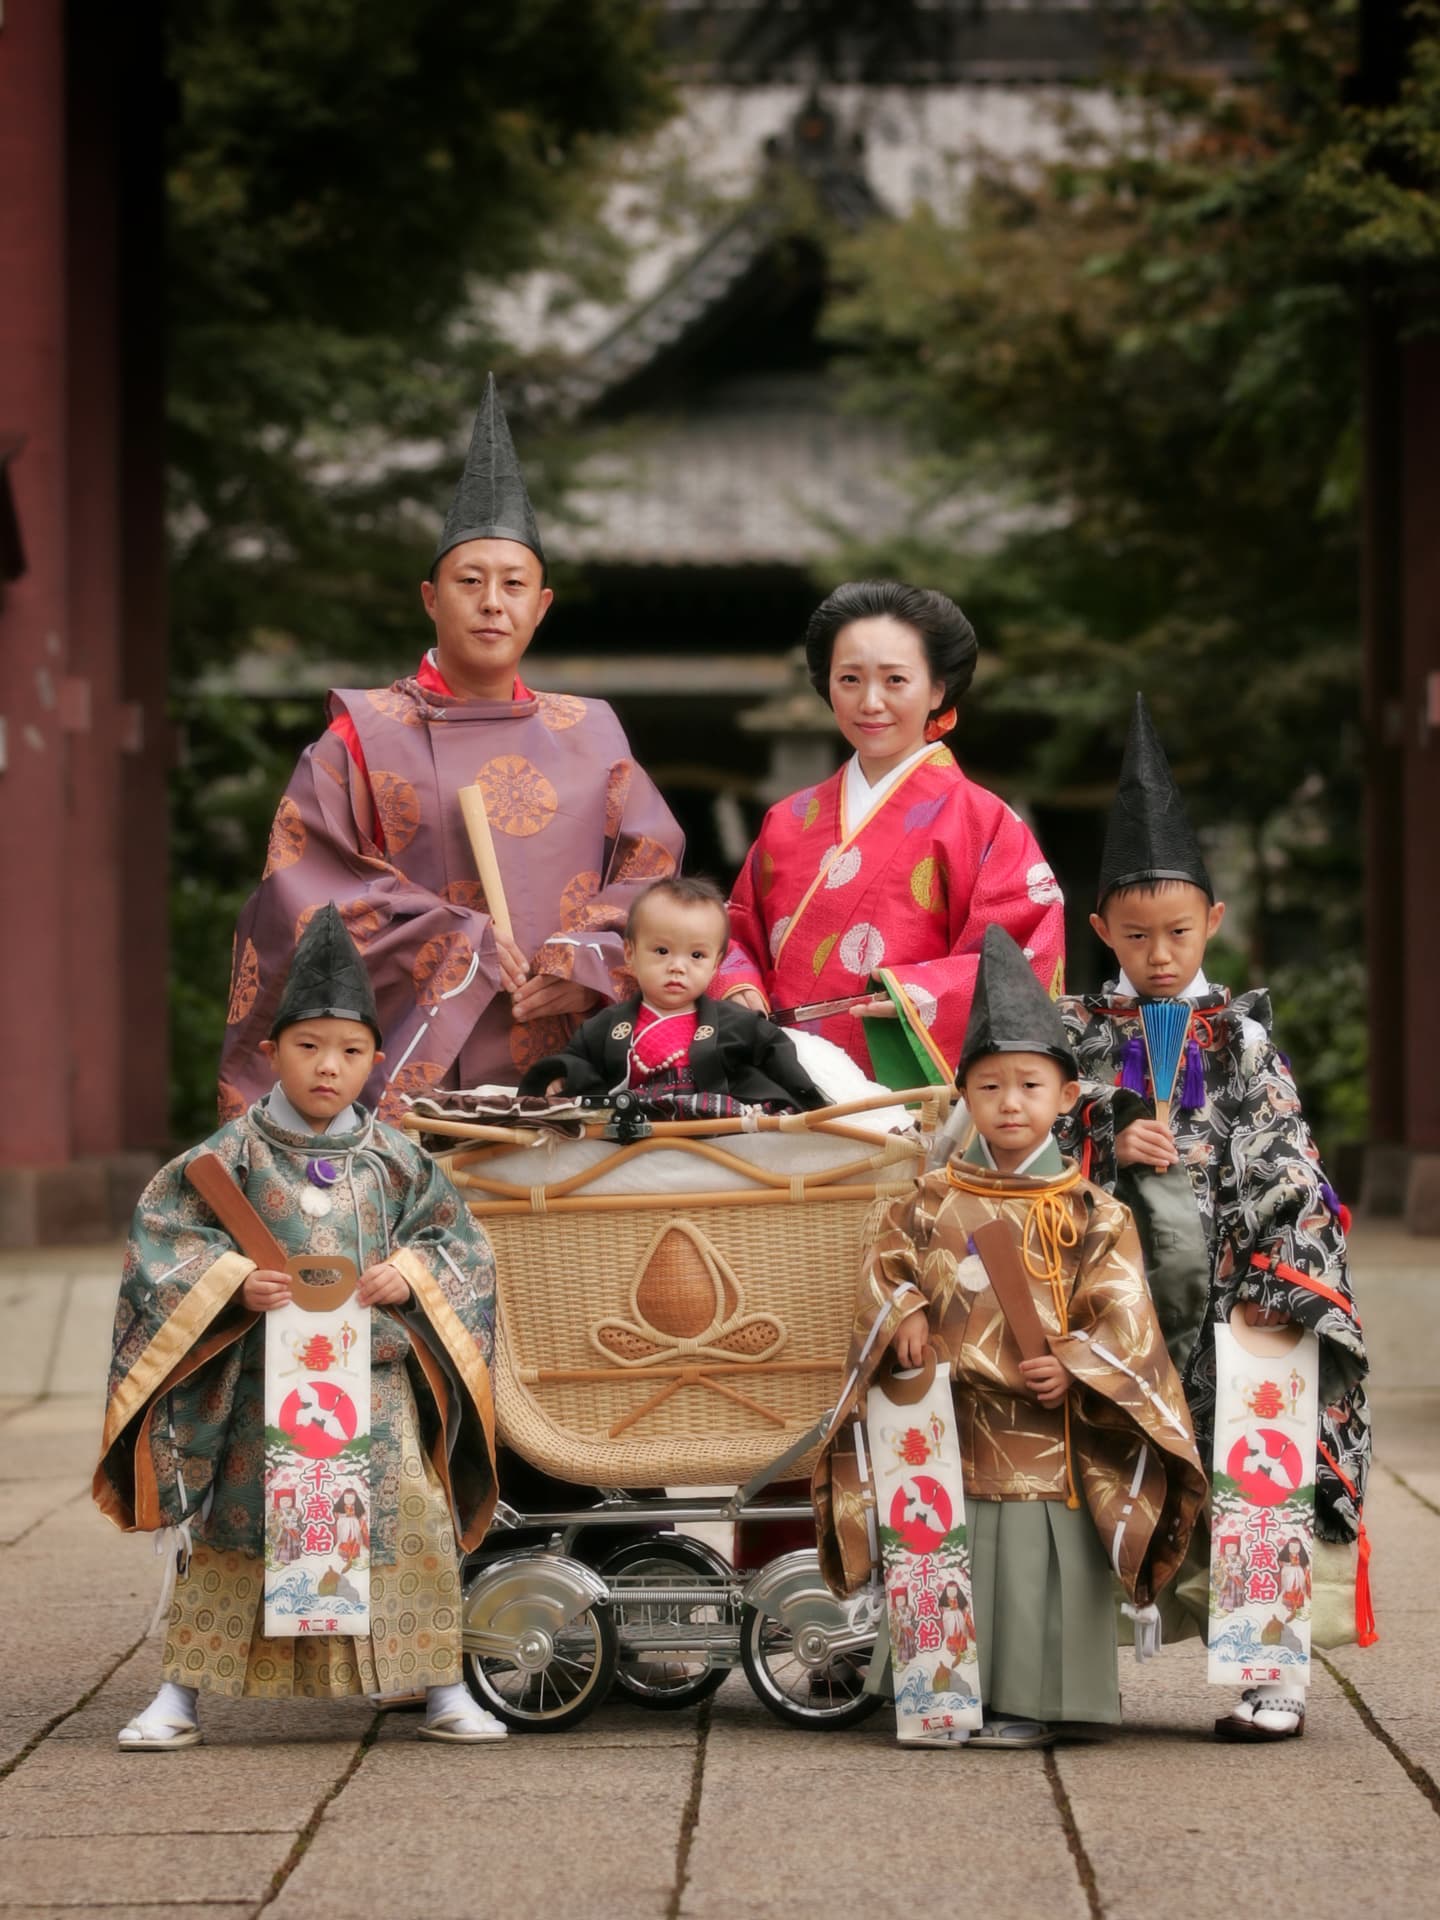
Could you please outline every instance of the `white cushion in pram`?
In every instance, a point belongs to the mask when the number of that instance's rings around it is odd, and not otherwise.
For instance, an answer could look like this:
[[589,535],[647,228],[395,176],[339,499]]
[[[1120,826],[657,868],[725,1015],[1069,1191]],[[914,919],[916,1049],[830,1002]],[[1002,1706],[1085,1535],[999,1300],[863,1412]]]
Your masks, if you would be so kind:
[[[799,1028],[789,1034],[803,1068],[815,1085],[834,1105],[882,1097],[887,1090],[881,1083],[873,1082],[842,1048],[818,1035]],[[913,1116],[902,1106],[887,1106],[852,1116],[850,1123],[864,1130],[882,1135],[894,1132],[908,1133],[914,1125]]]

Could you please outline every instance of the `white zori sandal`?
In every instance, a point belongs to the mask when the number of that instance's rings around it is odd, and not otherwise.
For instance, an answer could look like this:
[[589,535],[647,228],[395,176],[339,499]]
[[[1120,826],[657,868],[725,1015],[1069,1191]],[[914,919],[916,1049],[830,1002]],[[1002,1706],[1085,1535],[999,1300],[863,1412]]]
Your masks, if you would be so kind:
[[478,1705],[462,1684],[431,1687],[428,1691],[426,1717],[417,1730],[418,1738],[457,1744],[474,1744],[508,1738],[508,1728],[496,1717]]
[[202,1736],[196,1713],[194,1691],[166,1682],[149,1705],[127,1723],[118,1736],[117,1744],[122,1751],[168,1751],[191,1747],[201,1743]]
[[1305,1717],[1305,1698],[1303,1692],[1289,1692],[1283,1684],[1271,1683],[1247,1689],[1227,1714],[1216,1720],[1215,1731],[1218,1737],[1232,1741],[1265,1742],[1303,1736]]

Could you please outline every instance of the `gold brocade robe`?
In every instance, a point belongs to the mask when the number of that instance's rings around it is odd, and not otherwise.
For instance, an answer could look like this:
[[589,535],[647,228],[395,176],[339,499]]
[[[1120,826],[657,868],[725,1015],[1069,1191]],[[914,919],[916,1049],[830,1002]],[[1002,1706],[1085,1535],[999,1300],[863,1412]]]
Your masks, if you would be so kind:
[[[1130,1598],[1144,1605],[1174,1577],[1207,1491],[1180,1382],[1166,1350],[1146,1285],[1136,1232],[1128,1209],[1067,1167],[1057,1177],[1006,1175],[958,1160],[923,1176],[912,1193],[886,1204],[866,1254],[846,1371],[847,1391],[812,1480],[823,1571],[835,1591],[851,1592],[870,1575],[869,1533],[851,1421],[902,1317],[924,1304],[933,1337],[951,1366],[967,1497],[993,1500],[1066,1499],[1074,1485]],[[1061,1231],[1055,1249],[1057,1285],[1036,1277],[1033,1294],[1050,1349],[1072,1376],[1068,1428],[1063,1408],[1044,1410],[1022,1384],[1019,1350],[970,1238],[978,1225],[1004,1218],[1034,1267],[1045,1267],[1033,1217],[1040,1197]]]

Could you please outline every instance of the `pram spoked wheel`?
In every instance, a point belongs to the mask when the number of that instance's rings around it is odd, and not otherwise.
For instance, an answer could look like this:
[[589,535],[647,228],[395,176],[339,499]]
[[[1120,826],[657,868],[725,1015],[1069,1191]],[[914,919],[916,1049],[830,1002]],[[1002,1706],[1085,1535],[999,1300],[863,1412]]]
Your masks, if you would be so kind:
[[826,1588],[814,1553],[795,1552],[772,1563],[761,1578],[769,1585],[762,1605],[745,1604],[740,1615],[740,1660],[752,1689],[769,1711],[788,1724],[814,1729],[836,1730],[866,1720],[882,1703],[881,1696],[862,1690],[875,1646],[875,1623],[863,1616],[864,1596],[840,1602]]
[[[694,1539],[676,1535],[626,1543],[598,1568],[612,1591],[619,1620],[620,1655],[616,1675],[616,1689],[635,1704],[654,1710],[676,1710],[698,1704],[721,1687],[734,1657],[734,1609],[725,1594],[733,1573],[725,1559]],[[647,1589],[674,1587],[677,1597],[661,1601],[633,1599],[625,1593],[626,1582],[640,1581]],[[706,1650],[706,1641],[722,1642],[729,1638],[730,1661],[719,1659]],[[694,1598],[698,1585],[715,1589],[711,1597]],[[694,1631],[695,1646],[685,1646],[687,1633]]]
[[618,1635],[609,1609],[601,1603],[605,1591],[590,1570],[572,1562],[520,1554],[485,1567],[465,1594],[463,1626],[464,1663],[466,1682],[478,1701],[514,1729],[548,1733],[575,1725],[608,1695],[618,1666]]
[[808,1664],[797,1651],[796,1636],[784,1622],[746,1606],[741,1617],[741,1661],[753,1691],[776,1717],[792,1725],[809,1728],[838,1729],[859,1723],[870,1716],[883,1703],[880,1696],[863,1692],[865,1668],[848,1655],[835,1655],[817,1664]]

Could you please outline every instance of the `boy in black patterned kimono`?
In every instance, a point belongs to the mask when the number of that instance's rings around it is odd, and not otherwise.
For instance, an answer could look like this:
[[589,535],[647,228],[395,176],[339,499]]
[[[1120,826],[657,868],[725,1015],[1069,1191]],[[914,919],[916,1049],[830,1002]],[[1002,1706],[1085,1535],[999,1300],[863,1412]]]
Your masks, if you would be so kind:
[[[1203,1459],[1209,1460],[1216,1394],[1214,1330],[1239,1304],[1252,1324],[1297,1323],[1318,1334],[1321,1370],[1315,1520],[1319,1537],[1348,1543],[1363,1535],[1362,1510],[1370,1457],[1370,1420],[1363,1383],[1368,1363],[1346,1262],[1346,1211],[1327,1182],[1288,1065],[1272,1040],[1269,993],[1257,988],[1235,997],[1206,980],[1203,954],[1225,916],[1142,696],[1138,695],[1118,791],[1107,832],[1093,929],[1115,954],[1120,973],[1097,995],[1063,1001],[1060,1008],[1082,1072],[1082,1100],[1056,1126],[1063,1150],[1080,1158],[1088,1178],[1126,1199],[1136,1214],[1157,1312],[1184,1383]],[[1138,1012],[1141,999],[1185,999],[1195,1009],[1167,1126],[1156,1118]],[[1279,1685],[1251,1689],[1215,1725],[1221,1738],[1279,1739],[1303,1733],[1304,1698]],[[1191,1597],[1190,1620],[1172,1620],[1172,1630],[1191,1631],[1208,1616],[1208,1543],[1203,1526],[1195,1534],[1194,1581],[1182,1574],[1171,1593]]]

